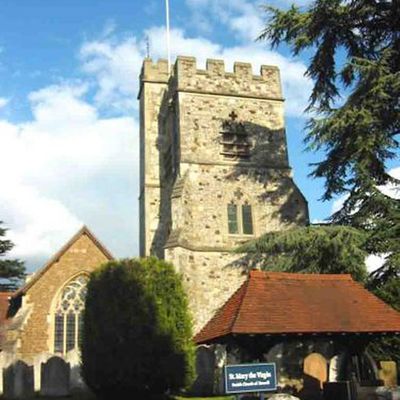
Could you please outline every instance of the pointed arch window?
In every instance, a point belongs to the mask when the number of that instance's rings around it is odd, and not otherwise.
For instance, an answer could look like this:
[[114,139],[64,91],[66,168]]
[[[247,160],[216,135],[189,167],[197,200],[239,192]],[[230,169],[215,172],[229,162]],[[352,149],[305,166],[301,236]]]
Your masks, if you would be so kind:
[[60,295],[56,305],[54,317],[54,352],[64,354],[74,349],[78,349],[82,336],[83,323],[82,314],[84,307],[87,288],[88,277],[85,275],[80,275],[71,281],[65,286]]

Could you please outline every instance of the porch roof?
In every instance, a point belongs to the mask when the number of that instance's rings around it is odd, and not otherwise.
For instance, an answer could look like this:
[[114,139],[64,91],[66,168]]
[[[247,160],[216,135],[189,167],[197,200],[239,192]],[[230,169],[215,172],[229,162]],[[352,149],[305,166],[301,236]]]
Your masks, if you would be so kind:
[[389,306],[352,279],[351,275],[301,274],[257,271],[251,271],[247,280],[216,313],[213,317],[195,337],[195,342],[199,344],[219,341],[224,336],[245,334],[249,335],[318,334],[400,334],[400,313]]

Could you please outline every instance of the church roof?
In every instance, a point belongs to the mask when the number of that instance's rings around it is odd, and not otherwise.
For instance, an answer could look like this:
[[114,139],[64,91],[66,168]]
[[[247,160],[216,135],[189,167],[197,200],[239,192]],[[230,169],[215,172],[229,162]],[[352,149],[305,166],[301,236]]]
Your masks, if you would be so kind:
[[89,229],[88,227],[84,225],[59,251],[55,254],[51,258],[41,269],[37,271],[27,283],[14,293],[12,297],[17,297],[22,294],[25,294],[28,289],[33,286],[36,281],[56,262],[60,259],[79,238],[83,235],[87,235],[90,239],[107,258],[111,260],[114,259],[112,255],[106,248],[96,237]]
[[246,281],[217,312],[214,316],[194,338],[197,344],[212,342],[229,335],[252,334],[276,335],[289,334],[321,334],[400,333],[400,314],[352,279],[351,275],[304,274],[252,271]]

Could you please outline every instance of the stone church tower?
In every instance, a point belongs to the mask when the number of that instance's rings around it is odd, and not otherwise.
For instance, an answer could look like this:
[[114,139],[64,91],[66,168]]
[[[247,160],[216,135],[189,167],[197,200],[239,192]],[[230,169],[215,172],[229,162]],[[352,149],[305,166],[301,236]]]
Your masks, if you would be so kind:
[[225,71],[223,60],[207,60],[206,70],[197,69],[195,58],[179,56],[170,75],[165,59],[154,63],[148,59],[144,61],[140,81],[140,247],[141,257],[153,254],[172,262],[183,277],[195,321],[196,331],[204,325],[245,279],[247,271],[243,256],[229,252],[242,243],[266,233],[308,223],[308,210],[306,201],[292,179],[288,159],[284,120],[284,105],[278,67],[262,65],[260,75],[253,76],[251,64],[235,62],[233,74]]

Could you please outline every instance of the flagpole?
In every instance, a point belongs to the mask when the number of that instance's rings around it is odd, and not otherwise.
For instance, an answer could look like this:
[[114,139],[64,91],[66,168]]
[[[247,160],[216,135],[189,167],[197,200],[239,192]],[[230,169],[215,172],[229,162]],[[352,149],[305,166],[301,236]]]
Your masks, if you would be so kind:
[[170,47],[170,30],[169,11],[169,0],[165,0],[166,10],[166,26],[167,46],[167,51],[168,69],[168,73],[170,73],[171,60]]

